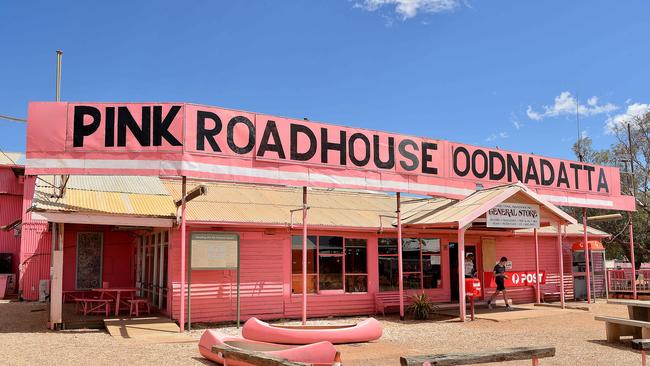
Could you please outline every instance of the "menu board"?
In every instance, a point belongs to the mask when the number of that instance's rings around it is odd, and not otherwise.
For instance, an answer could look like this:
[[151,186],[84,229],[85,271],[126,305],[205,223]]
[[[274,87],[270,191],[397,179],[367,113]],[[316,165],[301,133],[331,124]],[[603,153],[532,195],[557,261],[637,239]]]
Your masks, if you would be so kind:
[[190,265],[192,270],[213,270],[238,269],[238,254],[239,238],[237,234],[208,232],[192,232],[190,239],[191,252]]

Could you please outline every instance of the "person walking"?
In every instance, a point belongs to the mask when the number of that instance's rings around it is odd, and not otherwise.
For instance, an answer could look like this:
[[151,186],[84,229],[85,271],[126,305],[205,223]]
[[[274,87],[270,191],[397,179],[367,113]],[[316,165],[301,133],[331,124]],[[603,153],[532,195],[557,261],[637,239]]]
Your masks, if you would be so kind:
[[505,286],[505,279],[509,278],[506,273],[506,265],[507,261],[508,261],[506,257],[501,257],[500,261],[495,266],[493,272],[495,280],[496,286],[496,290],[488,301],[488,308],[491,309],[493,308],[493,304],[500,291],[503,295],[503,298],[505,302],[506,306],[506,311],[511,311],[512,309],[508,302],[507,294]]

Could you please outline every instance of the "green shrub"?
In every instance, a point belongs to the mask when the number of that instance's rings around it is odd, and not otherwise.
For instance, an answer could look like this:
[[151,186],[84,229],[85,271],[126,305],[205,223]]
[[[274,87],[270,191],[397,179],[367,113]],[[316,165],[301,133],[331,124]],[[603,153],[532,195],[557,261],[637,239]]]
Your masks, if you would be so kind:
[[435,307],[426,294],[419,294],[411,296],[412,302],[407,308],[408,313],[412,313],[417,320],[424,320],[428,319],[431,313],[435,311]]

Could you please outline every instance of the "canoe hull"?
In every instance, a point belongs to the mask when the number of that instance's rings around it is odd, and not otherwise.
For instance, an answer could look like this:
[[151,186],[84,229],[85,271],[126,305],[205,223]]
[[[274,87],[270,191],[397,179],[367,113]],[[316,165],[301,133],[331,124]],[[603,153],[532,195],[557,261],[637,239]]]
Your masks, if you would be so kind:
[[[334,361],[336,354],[336,350],[330,342],[321,342],[299,346],[281,345],[244,339],[245,338],[227,336],[219,333],[213,330],[206,330],[201,337],[198,348],[201,355],[210,360],[220,364],[224,364],[224,360],[211,350],[213,345],[225,345],[237,348],[252,350],[262,352],[296,362],[300,362],[317,365],[331,365]],[[228,366],[251,366],[251,364],[243,362],[228,360]]]
[[244,338],[257,341],[286,344],[308,344],[317,342],[326,341],[336,344],[369,342],[380,338],[382,334],[382,326],[375,318],[369,318],[354,325],[338,326],[307,327],[293,326],[274,326],[255,318],[250,318],[245,324],[242,330],[242,334]]

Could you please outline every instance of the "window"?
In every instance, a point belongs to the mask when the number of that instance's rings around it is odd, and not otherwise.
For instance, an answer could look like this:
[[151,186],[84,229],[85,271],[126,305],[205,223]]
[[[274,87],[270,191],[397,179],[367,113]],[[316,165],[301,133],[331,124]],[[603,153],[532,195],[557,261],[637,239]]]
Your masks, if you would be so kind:
[[[440,288],[442,276],[441,269],[440,239],[432,239],[402,238],[402,247],[403,283],[405,289],[425,289]],[[398,289],[398,284],[397,239],[393,238],[380,238],[378,242],[379,256],[378,262],[379,278],[379,291],[393,291]]]
[[[307,268],[308,282],[308,293],[314,293],[322,291],[367,292],[367,241],[363,239],[355,239],[336,236],[308,236],[308,264]],[[302,293],[302,236],[292,236],[292,293]]]

